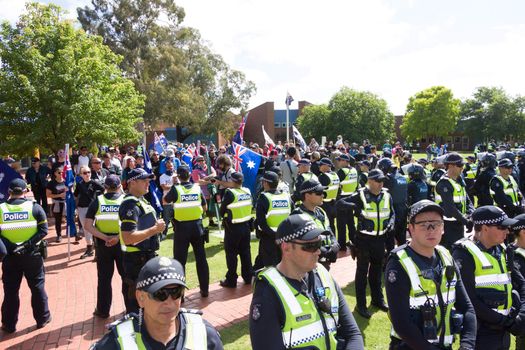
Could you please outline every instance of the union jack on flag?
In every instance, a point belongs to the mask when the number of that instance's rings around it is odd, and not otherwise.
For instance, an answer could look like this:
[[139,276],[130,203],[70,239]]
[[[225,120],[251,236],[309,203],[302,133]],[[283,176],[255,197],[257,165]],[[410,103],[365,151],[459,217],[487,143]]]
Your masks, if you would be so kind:
[[241,156],[248,151],[248,149],[238,144],[234,144],[234,152],[233,159],[235,166],[235,171],[240,171],[241,167],[241,163],[243,162],[243,158],[242,160]]

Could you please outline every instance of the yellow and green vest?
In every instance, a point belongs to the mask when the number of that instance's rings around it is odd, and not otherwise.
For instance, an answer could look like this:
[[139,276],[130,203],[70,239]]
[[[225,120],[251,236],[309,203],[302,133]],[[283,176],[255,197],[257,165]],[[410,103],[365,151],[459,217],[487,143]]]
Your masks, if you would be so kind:
[[98,203],[98,207],[97,211],[95,215],[95,226],[97,230],[105,234],[111,235],[115,235],[119,234],[120,230],[119,208],[124,198],[120,196],[116,199],[107,199],[104,195],[100,195],[97,197]]
[[[436,283],[432,280],[423,278],[421,271],[417,265],[407,253],[406,248],[395,251],[401,265],[409,277],[411,286],[409,300],[410,313],[420,313],[420,309],[428,299],[432,299],[436,306],[436,324],[439,325],[443,317],[439,303],[438,293]],[[445,305],[445,312],[444,319],[445,321],[444,346],[451,346],[454,340],[454,337],[451,330],[451,312],[453,308],[456,297],[455,286],[457,282],[457,277],[455,272],[453,279],[448,283],[444,269],[448,266],[453,266],[453,261],[452,257],[447,249],[441,246],[436,246],[435,248],[440,256],[443,268],[441,275],[441,280],[439,292]],[[428,340],[431,343],[438,345],[442,330],[442,327],[437,327],[437,338]],[[391,328],[391,336],[401,339],[395,331],[394,327]]]
[[[509,176],[509,181],[503,178],[501,175],[497,175],[490,181],[500,181],[503,187],[503,190],[506,195],[510,197],[512,202],[513,202],[513,205],[518,206],[520,205],[518,193],[519,193],[519,188],[517,183],[513,177],[514,176]],[[495,200],[495,192],[491,189],[490,188],[490,193],[493,199]]]
[[340,185],[340,181],[338,176],[335,172],[331,171],[324,174],[330,179],[330,182],[325,190],[325,195],[323,201],[325,202],[329,202],[335,200],[337,197],[338,192]]
[[241,188],[230,188],[226,190],[229,191],[233,194],[234,198],[233,202],[227,205],[227,209],[230,211],[231,215],[230,221],[235,224],[249,221],[252,217],[252,199],[250,189],[243,187]]
[[[465,187],[456,181],[450,178],[446,174],[437,182],[445,181],[449,181],[453,188],[453,200],[456,207],[462,214],[466,213],[467,206],[466,199],[467,197]],[[435,202],[439,204],[442,202],[442,198],[440,194],[439,195],[436,190],[435,195]],[[444,220],[449,221],[456,221],[456,219],[452,217],[448,217],[444,216]]]
[[34,203],[31,201],[26,201],[20,204],[12,204],[4,203],[0,204],[0,234],[10,242],[19,245],[27,241],[36,234],[38,230],[37,227],[38,224],[32,212]]
[[[385,234],[385,230],[391,215],[390,199],[391,197],[387,190],[383,189],[381,190],[382,198],[378,204],[374,201],[368,202],[365,195],[365,188],[359,189],[359,195],[363,205],[362,216],[358,220],[369,221],[373,223],[374,231],[368,231],[360,228],[360,232],[364,234],[377,236]],[[361,225],[362,228],[365,225]]]
[[477,169],[477,165],[476,163],[472,163],[468,165],[471,167],[469,168],[471,169],[466,172],[466,176],[464,176],[468,179],[475,179],[476,177]]
[[358,183],[358,173],[356,169],[354,168],[342,168],[343,173],[345,174],[345,178],[340,182],[341,188],[341,196],[347,196],[353,193],[357,190],[359,184]]
[[[152,227],[156,224],[157,218],[155,210],[143,197],[139,198],[129,195],[122,200],[121,205],[126,201],[134,201],[139,208],[141,209],[142,213],[137,223],[137,230],[141,231]],[[119,237],[122,251],[128,253],[144,251],[154,251],[159,249],[159,239],[157,235],[154,235],[145,240],[133,245],[125,245],[122,236],[121,230],[119,230]],[[130,220],[122,220],[123,223]]]
[[175,220],[182,222],[191,221],[197,220],[202,218],[203,211],[202,204],[202,193],[199,185],[194,184],[189,189],[182,185],[176,185],[175,189],[178,194],[177,200],[174,203],[174,216]]
[[269,208],[266,214],[266,220],[267,224],[272,230],[276,232],[279,225],[284,220],[290,215],[291,211],[291,201],[290,197],[288,193],[277,193],[263,192],[262,195],[266,197],[269,204]]
[[[337,341],[336,337],[339,312],[339,298],[332,278],[328,272],[322,265],[318,264],[313,273],[318,276],[325,290],[325,295],[330,301],[331,308],[330,313],[318,310],[313,300],[296,290],[275,267],[269,267],[261,271],[258,275],[258,280],[265,279],[275,291],[283,306],[285,317],[284,324],[282,328],[282,336],[286,349],[310,347],[314,347],[318,349],[326,349],[326,337],[328,337],[331,349],[337,349]],[[326,325],[326,331],[323,325],[323,318]]]

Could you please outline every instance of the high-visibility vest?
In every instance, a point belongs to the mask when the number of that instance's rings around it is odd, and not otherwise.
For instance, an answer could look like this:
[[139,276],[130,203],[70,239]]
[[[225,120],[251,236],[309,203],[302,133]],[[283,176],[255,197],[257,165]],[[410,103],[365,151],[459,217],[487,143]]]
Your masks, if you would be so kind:
[[[513,177],[509,175],[509,180],[507,180],[500,175],[496,175],[491,181],[500,181],[503,187],[504,193],[511,198],[513,205],[518,206],[520,205],[518,194],[519,192],[519,188],[517,183]],[[491,197],[496,200],[495,192],[494,192],[491,187],[490,191]]]
[[[466,199],[467,197],[465,187],[461,185],[461,184],[445,175],[438,182],[444,181],[448,181],[452,185],[453,189],[453,200],[456,207],[462,214],[465,214],[467,206]],[[440,194],[436,190],[435,198],[435,202],[439,204],[442,202],[442,198]],[[452,217],[448,217],[444,216],[444,220],[449,221],[458,221]]]
[[234,197],[234,201],[227,205],[227,209],[231,212],[231,217],[230,219],[232,223],[240,223],[248,221],[252,218],[252,199],[250,189],[243,187],[241,188],[230,188],[226,190],[231,192]]
[[189,189],[182,185],[176,185],[175,190],[178,194],[177,200],[174,203],[174,216],[175,220],[182,222],[191,221],[197,220],[202,218],[203,211],[202,204],[202,192],[199,185],[194,184]]
[[262,195],[266,197],[269,204],[269,208],[265,216],[267,224],[272,230],[276,232],[279,225],[284,220],[290,215],[291,211],[291,200],[289,194],[285,193],[278,193],[263,192]]
[[330,179],[330,183],[328,185],[327,189],[324,190],[325,194],[324,198],[323,199],[324,202],[329,202],[335,200],[337,196],[340,184],[340,182],[339,178],[335,172],[329,171],[331,172],[323,173]]
[[315,222],[317,227],[324,230],[330,230],[330,224],[329,219],[325,211],[320,207],[316,207],[316,210],[320,211],[324,216],[324,220],[323,221],[319,219],[314,215],[313,215],[306,211],[302,210],[299,208],[294,211],[294,213],[298,213],[301,215],[307,215],[303,217],[306,220],[311,220]]
[[298,176],[303,178],[303,183],[304,181],[313,180],[318,181],[318,176],[311,172],[304,172],[306,173],[302,173]]
[[390,195],[387,190],[383,189],[381,191],[382,197],[379,203],[373,201],[369,202],[366,200],[365,191],[366,187],[359,190],[359,195],[363,205],[362,216],[358,220],[368,221],[372,222],[374,227],[373,231],[361,229],[360,232],[368,235],[379,236],[385,234],[385,230],[390,217],[391,216]]
[[354,168],[342,168],[343,173],[345,174],[345,178],[340,182],[341,188],[341,193],[339,193],[343,196],[346,196],[351,194],[355,192],[358,187],[358,174],[356,169]]
[[[141,210],[142,214],[139,218],[138,222],[136,222],[137,226],[137,230],[141,231],[152,227],[156,224],[157,218],[155,210],[143,197],[139,198],[131,195],[126,195],[121,203],[121,207],[126,201],[134,201]],[[160,244],[158,236],[154,235],[134,245],[125,245],[122,236],[121,230],[120,229],[119,237],[122,251],[130,253],[132,252],[147,251],[155,251],[159,249]],[[130,221],[125,219],[120,222],[124,223]]]
[[18,245],[27,241],[38,232],[37,221],[32,212],[33,208],[34,202],[27,200],[20,204],[9,204],[6,202],[0,204],[0,234],[10,242]]
[[95,226],[97,230],[105,234],[111,235],[115,235],[119,234],[120,230],[119,208],[124,198],[123,196],[119,196],[118,198],[114,199],[109,199],[102,195],[97,196],[98,203],[98,207],[97,211],[95,215]]
[[[180,313],[185,321],[184,345],[183,348],[190,350],[196,350],[207,349],[207,337],[206,326],[204,323],[201,315],[181,308]],[[135,325],[132,317],[116,325],[114,330],[116,333],[120,350],[144,350],[148,349],[144,343],[139,329],[135,329]]]
[[512,288],[510,271],[508,271],[504,244],[502,244],[503,251],[499,260],[487,252],[483,251],[474,242],[466,238],[458,241],[458,244],[467,250],[468,253],[472,256],[475,263],[475,287],[476,293],[483,301],[483,295],[494,293],[502,293],[505,297],[505,302],[492,310],[503,315],[508,315],[512,304]]
[[470,168],[471,169],[466,172],[466,178],[469,179],[474,179],[476,178],[477,170],[477,164],[475,163],[471,163],[473,164],[469,164]]
[[[443,301],[445,309],[444,319],[441,310],[437,286],[433,280],[423,278],[421,270],[407,253],[406,247],[395,252],[402,266],[409,278],[411,287],[409,297],[409,305],[410,309],[409,313],[420,316],[420,309],[429,299],[433,300],[436,306],[436,325],[439,325],[443,319],[445,323],[444,341],[443,345],[448,347],[453,344],[454,338],[451,329],[451,313],[456,297],[456,292],[455,288],[458,277],[455,272],[451,281],[447,281],[445,270],[447,266],[453,267],[453,261],[452,257],[447,249],[441,246],[435,246],[442,263],[441,280],[439,291]],[[434,339],[428,339],[427,341],[434,344],[438,344],[442,329],[441,327],[437,327],[437,337]],[[392,326],[391,331],[391,335],[396,338],[401,339]]]
[[286,349],[311,347],[318,349],[326,349],[326,337],[328,337],[331,349],[337,349],[337,341],[336,337],[339,313],[339,300],[332,277],[322,265],[318,264],[314,272],[319,278],[325,291],[325,295],[330,302],[330,313],[319,310],[312,299],[297,291],[275,267],[269,267],[261,271],[258,275],[258,280],[265,279],[275,291],[283,306],[285,315],[284,324],[281,330],[284,344]]

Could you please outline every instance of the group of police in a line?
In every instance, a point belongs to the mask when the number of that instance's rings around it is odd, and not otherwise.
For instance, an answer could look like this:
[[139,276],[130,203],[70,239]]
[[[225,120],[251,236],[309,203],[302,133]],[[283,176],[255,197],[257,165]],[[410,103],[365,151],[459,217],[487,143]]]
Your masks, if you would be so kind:
[[[357,260],[356,281],[356,310],[362,317],[371,317],[366,305],[366,279],[370,281],[372,305],[384,311],[389,310],[382,294],[381,275],[385,251],[390,253],[385,273],[388,300],[392,299],[390,313],[393,325],[391,347],[397,349],[450,348],[455,334],[460,333],[461,348],[508,348],[509,332],[522,336],[521,300],[525,301],[520,282],[524,279],[517,270],[518,260],[509,257],[514,250],[501,246],[510,225],[516,229],[518,222],[496,207],[480,207],[474,213],[462,179],[463,158],[453,152],[444,160],[445,172],[435,185],[434,204],[416,197],[407,217],[407,185],[417,180],[409,166],[407,179],[389,158],[380,159],[376,169],[369,170],[365,162],[360,162],[360,172],[354,171],[352,157],[345,155],[338,156],[339,173],[335,173],[330,159],[321,159],[319,177],[309,172],[309,160],[301,160],[293,204],[289,193],[284,196],[278,171],[267,171],[262,178],[264,191],[257,199],[255,224],[257,235],[261,240],[256,265],[264,268],[256,274],[253,300],[250,310],[250,331],[253,348],[334,348],[356,349],[363,348],[362,336],[339,288],[327,271],[341,248],[349,247]],[[120,260],[123,277],[123,290],[127,311],[133,314],[132,321],[119,320],[99,348],[128,348],[144,348],[144,344],[164,343],[165,348],[203,348],[187,342],[207,339],[208,348],[218,348],[215,336],[202,337],[210,328],[196,312],[178,312],[184,289],[183,266],[167,268],[169,259],[155,258],[159,245],[158,235],[165,229],[164,221],[158,220],[152,207],[143,199],[152,176],[140,168],[130,172],[128,194],[117,196],[111,192],[119,180],[111,176],[106,179],[107,193],[97,198],[90,209],[94,224],[93,233],[115,261]],[[24,186],[14,183],[9,202],[1,206],[0,234],[7,249],[6,261],[28,255],[37,257],[41,273],[41,284],[31,292],[41,294],[45,307],[33,306],[38,327],[50,321],[43,283],[42,249],[37,249],[48,224],[39,221],[38,205],[23,199]],[[241,274],[245,283],[250,283],[252,270],[248,236],[252,225],[250,191],[242,186],[242,175],[226,167],[217,182],[225,187],[221,212],[227,220],[225,238],[228,272],[221,285],[233,288],[237,282],[237,255],[241,256]],[[177,170],[182,184],[173,187],[163,201],[174,203],[175,236],[187,245],[204,245],[201,217],[206,205],[199,191],[184,174],[183,166]],[[15,331],[17,312],[4,312],[5,299],[2,308],[2,328],[7,331]],[[208,265],[198,267],[201,295],[207,296]],[[103,317],[110,316],[107,302],[97,303],[96,315]],[[150,261],[159,263],[149,277],[141,278]],[[3,263],[4,290],[13,271]],[[472,240],[464,239],[464,227],[476,229]],[[399,224],[408,217],[411,240],[406,244],[406,224]],[[456,263],[447,249],[437,246],[442,236],[447,248],[452,248]],[[21,276],[13,281],[17,299]],[[337,240],[333,223],[336,217],[338,225]],[[26,215],[29,204],[33,208],[32,215]],[[162,324],[165,329],[159,332],[155,324]],[[167,283],[157,287],[156,283],[164,279]],[[6,307],[19,309],[16,302]],[[398,195],[405,197],[403,205]]]

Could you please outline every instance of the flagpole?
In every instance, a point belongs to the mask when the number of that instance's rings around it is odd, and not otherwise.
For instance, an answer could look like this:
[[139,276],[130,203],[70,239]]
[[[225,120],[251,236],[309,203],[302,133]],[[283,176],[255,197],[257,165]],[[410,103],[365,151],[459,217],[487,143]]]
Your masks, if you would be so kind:
[[[64,208],[66,215],[66,231],[67,239],[68,255],[67,253],[68,259],[68,263],[70,260],[70,235],[70,230],[69,225],[67,221],[67,212],[68,214],[67,207],[67,199],[64,203]],[[65,153],[69,160],[69,144],[66,144],[65,147]],[[66,177],[67,179],[67,175],[66,173]],[[68,190],[69,191],[70,191],[69,187]],[[69,164],[71,164],[70,161]]]
[[284,143],[288,143],[289,141],[289,103],[286,103],[286,142]]

